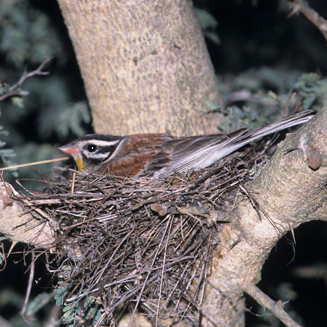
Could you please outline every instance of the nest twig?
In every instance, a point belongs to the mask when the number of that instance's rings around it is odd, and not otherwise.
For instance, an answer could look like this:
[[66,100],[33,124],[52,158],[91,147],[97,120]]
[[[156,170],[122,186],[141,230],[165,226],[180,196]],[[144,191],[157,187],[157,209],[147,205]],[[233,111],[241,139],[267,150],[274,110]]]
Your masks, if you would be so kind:
[[215,166],[208,169],[183,176],[176,175],[161,181],[146,178],[138,180],[108,176],[77,176],[73,194],[71,190],[71,180],[62,178],[60,182],[48,182],[47,190],[40,194],[20,197],[27,205],[36,218],[42,221],[50,219],[57,234],[55,259],[48,262],[50,271],[59,278],[56,299],[59,304],[65,303],[65,311],[64,322],[86,321],[97,321],[100,326],[99,318],[112,323],[128,308],[134,312],[138,307],[147,315],[148,319],[158,325],[161,319],[187,319],[191,325],[197,325],[207,277],[210,273],[210,265],[213,249],[219,245],[219,233],[224,223],[228,222],[228,212],[235,204],[239,191],[239,185],[250,179],[258,164],[262,164],[266,157],[254,152],[241,158],[235,156],[226,158]]

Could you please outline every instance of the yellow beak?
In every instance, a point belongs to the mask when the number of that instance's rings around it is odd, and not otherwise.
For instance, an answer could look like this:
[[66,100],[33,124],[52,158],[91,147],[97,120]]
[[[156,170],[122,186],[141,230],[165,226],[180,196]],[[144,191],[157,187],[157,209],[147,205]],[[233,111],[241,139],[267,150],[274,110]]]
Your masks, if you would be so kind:
[[70,154],[74,159],[79,171],[83,170],[85,168],[82,157],[80,154],[80,150],[76,146],[68,144],[69,145],[66,145],[58,147],[59,150],[66,153]]

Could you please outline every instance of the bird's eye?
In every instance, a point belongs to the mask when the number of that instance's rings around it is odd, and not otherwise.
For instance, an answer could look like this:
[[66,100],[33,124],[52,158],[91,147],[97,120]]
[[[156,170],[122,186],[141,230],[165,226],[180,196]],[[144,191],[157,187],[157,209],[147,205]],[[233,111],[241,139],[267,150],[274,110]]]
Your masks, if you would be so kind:
[[89,144],[91,145],[88,145],[87,150],[90,152],[95,152],[97,148],[97,146],[93,144]]

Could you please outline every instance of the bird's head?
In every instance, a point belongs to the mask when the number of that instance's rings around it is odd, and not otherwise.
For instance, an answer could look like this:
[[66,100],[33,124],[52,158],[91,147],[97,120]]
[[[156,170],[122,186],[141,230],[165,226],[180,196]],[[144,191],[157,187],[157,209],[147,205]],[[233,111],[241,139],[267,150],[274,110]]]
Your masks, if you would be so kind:
[[98,165],[100,165],[114,157],[116,154],[123,137],[114,135],[104,134],[90,134],[78,139],[73,141],[65,145],[58,147],[59,150],[66,153],[71,155],[77,164],[78,170],[82,170],[86,171],[88,170],[97,168]]

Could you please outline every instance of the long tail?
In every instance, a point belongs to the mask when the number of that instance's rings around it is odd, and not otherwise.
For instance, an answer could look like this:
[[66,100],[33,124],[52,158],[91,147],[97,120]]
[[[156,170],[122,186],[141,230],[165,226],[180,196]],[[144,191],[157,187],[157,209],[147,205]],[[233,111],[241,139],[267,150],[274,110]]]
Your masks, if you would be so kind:
[[[268,125],[267,126],[252,132],[245,133],[235,140],[238,146],[237,148],[239,148],[246,144],[250,143],[252,141],[257,139],[282,130],[298,125],[305,123],[315,116],[315,111],[311,110],[306,110],[286,118],[273,123]],[[242,143],[243,137],[244,139]]]
[[174,162],[169,166],[161,169],[153,176],[158,177],[165,177],[175,171],[182,173],[190,169],[201,169],[205,168],[247,144],[255,140],[268,135],[296,125],[302,124],[310,120],[314,115],[314,111],[310,110],[307,110],[271,124],[256,131],[250,132],[246,129],[242,129],[227,135],[220,134],[214,135],[209,135],[201,137],[194,137],[182,138],[179,147],[179,151],[175,151],[172,156],[176,157],[167,157]]

